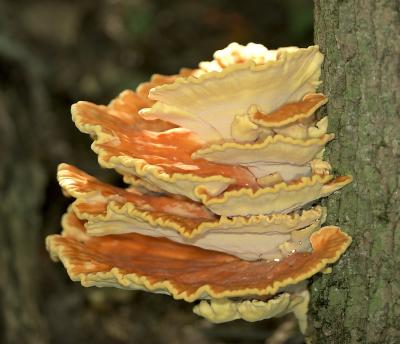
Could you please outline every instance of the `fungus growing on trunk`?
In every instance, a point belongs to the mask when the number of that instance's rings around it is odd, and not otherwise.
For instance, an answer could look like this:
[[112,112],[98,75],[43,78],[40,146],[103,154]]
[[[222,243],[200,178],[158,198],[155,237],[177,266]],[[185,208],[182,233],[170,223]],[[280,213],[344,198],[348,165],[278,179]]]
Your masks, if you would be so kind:
[[60,164],[57,178],[65,193],[76,198],[62,220],[63,234],[49,236],[46,241],[51,257],[62,262],[72,280],[80,281],[84,286],[105,286],[164,293],[189,302],[200,301],[194,308],[195,313],[217,323],[239,319],[255,321],[293,312],[299,318],[301,331],[306,331],[306,316],[309,297],[305,280],[334,263],[351,243],[351,238],[337,227],[321,227],[326,217],[326,209],[314,204],[319,198],[327,196],[351,182],[351,176],[333,177],[329,163],[321,160],[324,147],[335,136],[327,132],[327,118],[317,119],[315,111],[328,101],[323,94],[316,93],[323,57],[316,45],[305,49],[290,47],[271,51],[258,44],[241,45],[234,43],[215,53],[213,61],[200,63],[198,70],[182,69],[179,74],[171,76],[154,75],[149,82],[139,85],[136,91],[125,91],[107,106],[78,101],[72,108],[72,117],[79,130],[90,135],[94,140],[92,148],[97,154],[102,167],[115,169],[129,185],[123,189],[106,184],[70,165]]

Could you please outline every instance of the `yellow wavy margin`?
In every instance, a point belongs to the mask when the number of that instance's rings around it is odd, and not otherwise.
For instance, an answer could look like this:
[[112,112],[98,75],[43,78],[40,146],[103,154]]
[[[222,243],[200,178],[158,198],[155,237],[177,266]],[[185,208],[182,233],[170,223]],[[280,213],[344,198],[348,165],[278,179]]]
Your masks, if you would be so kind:
[[[192,309],[194,313],[205,318],[214,323],[222,323],[232,321],[238,319],[242,319],[246,321],[253,322],[271,318],[279,317],[297,310],[301,304],[303,305],[308,304],[309,298],[309,292],[306,290],[298,293],[292,293],[284,292],[267,301],[254,300],[234,301],[227,299],[219,299],[203,300]],[[306,313],[302,313],[302,317],[306,317]]]
[[[210,230],[214,230],[214,233],[219,230],[224,231],[224,235],[228,235],[230,230],[239,230],[234,234],[240,237],[240,234],[246,231],[245,224],[237,223],[235,227],[229,222],[230,228],[222,227],[218,228],[219,223],[210,223],[215,227],[207,228],[195,236],[188,233],[183,234],[175,228],[179,225],[168,219],[163,221],[162,218],[157,218],[149,214],[139,212],[138,216],[132,215],[133,221],[116,218],[114,214],[110,213],[110,207],[107,207],[107,214],[98,216],[79,211],[74,202],[70,207],[78,219],[85,221],[84,225],[86,230],[86,234],[91,237],[96,237],[134,233],[146,236],[151,236],[152,229],[145,226],[146,233],[134,230],[136,228],[143,228],[146,223],[152,226],[157,227],[159,235],[153,236],[164,238],[186,245],[195,246],[204,249],[213,250],[229,254],[245,260],[250,260],[263,259],[267,260],[285,257],[295,252],[308,252],[311,248],[309,240],[311,234],[321,228],[321,224],[325,222],[326,216],[325,212],[320,218],[313,219],[308,223],[300,223],[296,226],[287,228],[269,228],[261,223],[252,234],[256,235],[261,233],[265,235],[278,233],[284,235],[290,234],[290,238],[280,244],[276,244],[275,248],[271,248],[268,254],[264,251],[263,258],[255,258],[256,255],[251,256],[246,253],[237,253],[235,249],[226,248],[224,245],[216,246],[211,243],[199,245],[197,241],[188,242],[180,241],[175,238],[171,238],[168,234],[164,235],[162,231],[169,228],[176,231],[184,238],[196,240],[196,236]],[[117,231],[100,230],[93,230],[90,226],[98,224],[103,224],[107,225],[109,219],[113,223],[118,222],[132,227],[133,230]],[[117,216],[121,214],[118,207]],[[123,212],[122,216],[127,216]],[[134,213],[135,209],[131,212]]]
[[[67,254],[63,254],[66,249],[63,245],[57,244],[55,239],[60,235],[51,235],[46,238],[46,246],[53,260],[60,260],[66,269],[68,274],[73,281],[80,281],[83,287],[97,286],[100,287],[110,286],[126,289],[134,289],[145,290],[158,293],[165,293],[169,294],[175,299],[182,299],[188,302],[192,302],[196,300],[209,297],[214,298],[237,297],[247,295],[273,295],[281,288],[290,285],[292,285],[309,278],[322,270],[329,264],[336,262],[349,246],[352,240],[350,236],[343,232],[338,227],[332,226],[322,228],[311,235],[310,240],[313,247],[313,238],[324,235],[324,232],[329,232],[334,230],[347,239],[336,251],[332,257],[322,259],[303,275],[296,278],[291,277],[280,281],[276,281],[270,285],[264,288],[246,288],[238,290],[226,290],[222,292],[216,292],[207,284],[200,287],[194,292],[189,295],[187,291],[179,292],[169,280],[151,283],[148,278],[144,276],[140,276],[134,273],[126,274],[118,268],[113,268],[106,272],[101,272],[85,274],[86,273],[73,274],[73,264]],[[64,231],[68,230],[69,225],[63,220]]]
[[124,174],[123,171],[118,172],[118,169],[115,170],[122,175],[124,183],[132,186],[138,189],[143,193],[148,193],[149,191],[159,193],[163,193],[164,191],[158,187],[133,175],[134,174]]
[[318,145],[322,146],[326,145],[329,141],[333,140],[335,136],[334,134],[324,134],[322,137],[303,140],[277,134],[273,136],[268,136],[263,142],[249,143],[226,142],[221,144],[212,144],[204,148],[199,149],[192,154],[192,159],[201,158],[207,159],[207,155],[216,152],[220,152],[224,151],[228,149],[247,150],[258,150],[277,143],[286,143],[292,145],[307,147],[314,145]]
[[[79,204],[84,203],[92,196],[97,197],[99,193],[98,189],[87,192],[83,192],[77,191],[75,187],[71,187],[67,180],[74,179],[71,175],[70,165],[62,163],[58,166],[57,179],[60,185],[65,192],[77,200],[72,204],[75,214],[81,219],[92,221],[107,221],[111,219],[114,213],[127,216],[133,218],[138,218],[148,223],[153,226],[167,227],[175,230],[184,237],[189,238],[193,238],[210,230],[217,230],[224,226],[228,226],[232,227],[261,225],[266,226],[279,223],[286,227],[295,227],[296,223],[305,222],[307,218],[313,218],[317,219],[324,218],[326,213],[326,208],[318,206],[302,211],[302,213],[283,214],[277,213],[269,215],[237,216],[233,217],[221,216],[217,221],[206,220],[191,231],[181,225],[172,219],[168,219],[168,214],[166,214],[167,220],[163,217],[155,216],[150,212],[137,209],[131,202],[126,202],[122,207],[118,205],[118,202],[108,200],[106,196],[102,196],[103,200],[99,201],[107,204],[106,210],[106,214],[93,214],[82,212],[78,209]],[[74,175],[79,172],[72,172]]]
[[[292,123],[302,119],[305,119],[309,117],[320,107],[324,105],[328,102],[328,98],[324,94],[320,93],[310,93],[305,95],[302,99],[302,101],[306,101],[307,97],[311,95],[321,95],[325,97],[308,111],[306,112],[301,112],[294,115],[290,117],[283,121],[277,122],[265,122],[262,120],[258,120],[254,118],[257,111],[259,111],[256,106],[252,106],[249,110],[248,114],[251,121],[262,127],[271,128],[277,127],[281,127]],[[265,116],[269,116],[266,113]]]
[[[164,172],[159,172],[160,168],[154,165],[148,164],[145,160],[126,156],[112,156],[108,161],[105,157],[108,155],[106,150],[97,145],[107,143],[117,138],[103,131],[102,126],[85,123],[81,119],[79,104],[84,103],[96,106],[98,105],[86,102],[79,102],[71,106],[72,119],[79,130],[84,133],[94,136],[94,141],[91,146],[92,150],[98,155],[98,161],[101,166],[106,168],[115,169],[121,173],[128,173],[117,167],[119,165],[127,169],[133,169],[132,174],[165,190],[174,193],[178,193],[170,191],[175,184],[179,184],[179,182],[186,181],[199,185],[194,186],[193,189],[185,193],[181,193],[192,199],[197,200],[195,197],[196,189],[200,186],[204,188],[208,183],[210,188],[214,184],[221,184],[219,189],[224,189],[229,185],[235,183],[234,179],[225,177],[218,175],[206,177],[202,177],[188,173],[186,174],[174,173],[170,175]],[[170,184],[171,188],[165,188],[166,184]],[[162,186],[156,184],[160,180]]]
[[[76,179],[84,178],[77,173],[79,172],[71,171],[71,167],[76,170],[77,168],[71,165],[64,163],[60,163],[57,167],[57,181],[64,193],[77,199],[90,196],[94,196],[99,194],[99,190],[93,190],[89,192],[84,192],[78,191],[79,187],[74,186],[77,184]],[[75,182],[69,184],[68,180],[72,180],[71,179]],[[76,175],[76,178],[74,178],[70,175]]]
[[[300,178],[301,183],[292,184],[288,184],[284,182],[276,184],[270,187],[263,188],[256,191],[248,188],[243,188],[238,190],[226,191],[221,196],[213,197],[207,194],[206,190],[202,189],[197,195],[206,206],[217,204],[221,204],[232,198],[237,198],[245,195],[251,199],[255,199],[267,193],[277,193],[281,191],[296,191],[305,188],[305,187],[314,185],[318,183],[324,186],[331,181],[335,177],[332,175],[312,175],[314,176]],[[341,176],[345,179],[341,182],[335,183],[333,187],[326,187],[326,192],[318,198],[324,197],[325,194],[329,194],[334,191],[352,182],[352,176]]]
[[327,209],[319,206],[301,212],[303,213],[281,214],[278,213],[269,215],[255,215],[247,217],[239,216],[232,217],[222,216],[217,221],[206,220],[192,230],[188,229],[172,219],[168,219],[168,213],[165,217],[154,216],[151,212],[138,210],[133,204],[128,202],[121,206],[113,201],[107,203],[107,207],[106,214],[97,214],[95,215],[79,211],[76,206],[87,201],[79,199],[73,203],[74,212],[79,219],[98,222],[110,221],[113,217],[113,213],[133,218],[142,220],[155,227],[164,227],[172,229],[176,231],[185,238],[191,239],[204,233],[211,230],[226,230],[228,226],[234,228],[260,225],[260,232],[268,233],[267,226],[275,224],[282,224],[286,229],[279,230],[274,228],[272,232],[287,233],[300,228],[295,225],[309,220],[310,224],[315,221],[324,217]]
[[[314,53],[319,56],[322,64],[324,54],[320,53],[318,44],[305,48],[297,48],[297,50],[284,50],[285,48],[278,49],[279,54],[279,59],[268,61],[264,64],[257,65],[254,61],[250,60],[244,63],[234,64],[225,68],[221,71],[206,72],[198,77],[192,76],[176,79],[174,83],[165,85],[158,86],[150,90],[149,95],[149,99],[158,100],[156,96],[155,96],[157,92],[161,92],[165,90],[169,91],[177,89],[182,85],[193,83],[196,84],[200,84],[205,81],[211,79],[220,79],[225,77],[229,74],[241,70],[248,69],[255,72],[278,66],[289,60],[295,59],[304,54],[305,53]],[[316,86],[320,84],[320,81],[316,81]]]
[[[157,222],[163,223],[161,218],[159,221],[151,215],[152,222],[148,220],[143,213],[139,214],[133,218],[133,223],[127,220],[116,218],[114,214],[110,214],[109,206],[106,215],[94,215],[83,212],[76,208],[80,205],[74,203],[70,206],[69,210],[73,212],[78,219],[84,221],[85,234],[90,237],[96,237],[134,233],[146,236],[165,238],[185,245],[195,246],[207,250],[213,250],[229,254],[237,257],[241,259],[250,261],[258,259],[270,260],[270,259],[286,257],[294,252],[309,252],[311,248],[309,239],[312,233],[321,228],[321,224],[325,222],[327,213],[323,213],[321,217],[314,219],[307,223],[300,224],[291,228],[274,228],[270,229],[265,226],[256,227],[257,232],[253,230],[252,234],[257,236],[260,232],[264,235],[273,234],[278,234],[285,235],[290,234],[290,238],[280,244],[276,244],[276,247],[271,249],[269,253],[263,252],[263,258],[255,258],[256,255],[251,256],[246,253],[238,253],[233,249],[227,249],[222,245],[216,246],[211,243],[199,245],[196,241],[188,242],[176,240],[176,238],[172,238],[168,235],[163,235],[162,230],[167,229],[166,227],[157,226]],[[133,227],[131,231],[125,231],[93,230],[90,226],[98,224],[104,224],[107,226],[108,219],[113,223],[117,222]],[[160,230],[159,235],[155,236],[151,235],[152,229],[148,227],[145,227],[146,232],[138,232],[133,228],[143,228],[143,222],[155,226]],[[236,227],[226,228],[206,228],[206,230],[224,230],[224,235],[228,235],[228,231],[238,229],[242,232],[246,231],[245,225],[239,223]],[[189,234],[185,234],[181,237],[197,240]],[[169,227],[175,230],[174,222],[165,220],[171,224]],[[240,235],[239,231],[234,235]],[[117,215],[121,215],[118,211]]]

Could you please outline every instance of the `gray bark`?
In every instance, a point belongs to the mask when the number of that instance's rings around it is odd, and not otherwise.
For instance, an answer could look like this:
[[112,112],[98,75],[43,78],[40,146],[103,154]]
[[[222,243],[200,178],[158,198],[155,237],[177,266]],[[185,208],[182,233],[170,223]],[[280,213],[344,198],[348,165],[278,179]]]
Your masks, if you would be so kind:
[[315,343],[400,343],[400,337],[400,182],[400,43],[400,16],[398,0],[373,0],[355,1],[315,0],[315,42],[320,45],[325,57],[323,68],[323,90],[329,97],[327,111],[330,121],[330,131],[337,133],[337,139],[329,147],[327,157],[339,174],[351,174],[354,178],[354,183],[328,201],[328,224],[336,224],[353,237],[353,245],[334,268],[331,275],[317,276],[312,286],[312,301],[310,314],[314,328],[313,338]]

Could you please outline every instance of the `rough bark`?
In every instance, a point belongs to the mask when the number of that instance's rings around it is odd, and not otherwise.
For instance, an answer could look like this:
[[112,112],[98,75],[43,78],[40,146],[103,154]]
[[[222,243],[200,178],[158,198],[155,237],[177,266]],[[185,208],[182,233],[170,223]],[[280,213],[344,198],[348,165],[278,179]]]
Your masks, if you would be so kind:
[[315,329],[313,339],[317,343],[400,343],[400,189],[400,59],[400,16],[398,0],[375,0],[355,1],[315,0],[315,40],[325,54],[323,70],[323,90],[330,98],[327,110],[330,121],[330,131],[337,133],[337,139],[329,147],[327,157],[338,173],[354,175],[354,183],[328,201],[328,224],[338,224],[353,237],[353,244],[333,270],[333,274],[316,277],[312,286],[311,322]]

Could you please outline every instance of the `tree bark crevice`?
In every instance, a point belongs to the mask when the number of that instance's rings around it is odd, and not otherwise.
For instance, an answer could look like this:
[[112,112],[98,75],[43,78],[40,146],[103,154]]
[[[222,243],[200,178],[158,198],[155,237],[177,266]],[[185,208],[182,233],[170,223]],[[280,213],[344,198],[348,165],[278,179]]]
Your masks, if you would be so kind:
[[400,207],[399,177],[400,163],[399,145],[400,141],[400,63],[399,59],[400,23],[398,4],[393,0],[336,1],[332,0],[315,0],[315,40],[325,54],[322,78],[324,82],[323,90],[329,97],[327,111],[330,121],[330,131],[337,133],[337,138],[328,149],[327,157],[339,174],[353,174],[354,183],[328,201],[328,224],[338,224],[353,237],[353,245],[334,268],[333,274],[316,277],[312,286],[312,301],[310,314],[315,328],[313,338],[316,343],[398,343],[400,339],[400,325],[399,310],[400,286],[398,267],[400,263],[399,241],[400,229],[398,215]]

